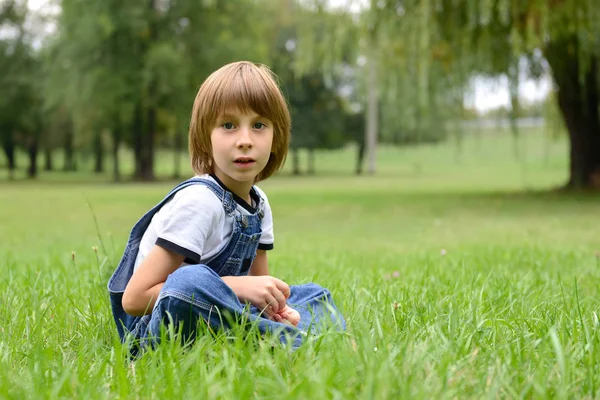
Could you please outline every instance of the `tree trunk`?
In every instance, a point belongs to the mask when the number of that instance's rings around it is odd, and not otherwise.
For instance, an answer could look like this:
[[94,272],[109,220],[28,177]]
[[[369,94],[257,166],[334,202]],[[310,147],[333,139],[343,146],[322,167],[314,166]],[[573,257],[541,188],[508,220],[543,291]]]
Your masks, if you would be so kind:
[[52,149],[48,146],[47,145],[44,149],[44,170],[47,171],[52,171],[53,169],[53,164]]
[[119,154],[119,150],[121,139],[121,127],[119,121],[115,120],[115,125],[114,125],[112,134],[113,138],[113,146],[112,150],[113,156],[113,180],[118,183],[121,179],[120,171]]
[[143,125],[142,110],[141,105],[139,102],[136,106],[132,122],[131,131],[133,135],[134,157],[135,166],[134,173],[134,178],[139,180],[142,175],[142,165],[141,161],[142,157],[143,137]]
[[100,129],[95,133],[94,142],[94,151],[95,165],[94,172],[99,174],[104,172],[104,150],[102,142],[102,133]]
[[600,130],[598,74],[598,61],[596,56],[587,56],[587,69],[581,74],[578,52],[578,41],[575,37],[562,42],[552,43],[547,47],[545,54],[553,72],[554,79],[558,87],[558,104],[564,119],[568,131],[570,142],[570,176],[565,188],[572,189],[593,188],[600,189]]
[[357,143],[357,154],[356,165],[356,169],[355,171],[357,175],[361,175],[363,171],[363,166],[365,150],[365,146],[364,141],[360,141],[362,142]]
[[299,150],[299,149],[295,147],[291,149],[292,151],[292,174],[296,176],[300,175],[301,173],[300,169]]
[[141,105],[138,105],[135,114],[133,124],[134,143],[135,165],[135,172],[134,176],[136,180],[148,181],[155,180],[153,168],[154,160],[154,131],[156,127],[156,110],[153,108],[149,108],[146,115],[147,119],[144,122]]
[[510,67],[509,76],[509,84],[510,102],[511,110],[509,114],[510,129],[513,139],[513,152],[514,156],[517,161],[521,161],[520,147],[518,122],[518,118],[520,106],[519,97],[519,88],[520,84],[519,77],[519,61],[517,58]]
[[28,148],[29,166],[27,171],[29,179],[37,178],[37,163],[38,143],[38,139],[36,136],[32,136],[29,140]]
[[308,151],[308,167],[307,171],[309,175],[314,175],[316,171],[315,166],[315,152],[314,148],[309,148]]
[[[464,151],[464,141],[465,131],[464,121],[466,120],[465,115],[465,88],[462,87],[456,91],[453,97],[454,101],[453,107],[454,106],[456,118],[452,118],[452,124],[453,136],[455,147],[455,162],[460,165]],[[462,67],[459,77],[459,82],[464,82]]]
[[181,175],[181,157],[183,150],[183,144],[182,135],[177,131],[174,136],[174,168],[173,179],[180,179]]
[[9,179],[12,180],[14,179],[14,174],[16,166],[15,141],[12,133],[5,133],[6,136],[3,137],[2,146],[8,162]]
[[[145,134],[143,135],[141,157],[140,163],[141,169],[139,178],[144,181],[151,181],[155,179],[154,172],[154,142],[156,126],[156,108],[150,106],[147,111],[147,116]],[[155,92],[152,89],[151,92]]]
[[76,169],[74,154],[74,134],[73,127],[71,122],[67,123],[64,140],[63,147],[64,145],[64,164],[63,169],[66,173],[66,171],[75,171]]
[[118,141],[114,141],[113,144],[113,180],[118,183],[121,179],[120,170],[119,156],[119,152],[120,142]]
[[[145,101],[142,101],[140,112],[140,116],[142,119],[142,125],[139,158],[139,168],[136,178],[145,181],[151,181],[155,179],[154,172],[154,146],[157,124],[157,107],[155,103],[157,83],[155,78],[148,85],[145,92]],[[147,4],[150,14],[149,35],[143,46],[143,55],[147,53],[158,39],[158,14],[157,7],[158,5],[156,0],[148,0]],[[143,118],[145,110],[145,121]]]
[[376,173],[376,158],[378,127],[377,75],[374,55],[373,51],[370,58],[367,62],[368,74],[368,91],[366,119],[365,141],[366,145],[367,171],[370,175]]

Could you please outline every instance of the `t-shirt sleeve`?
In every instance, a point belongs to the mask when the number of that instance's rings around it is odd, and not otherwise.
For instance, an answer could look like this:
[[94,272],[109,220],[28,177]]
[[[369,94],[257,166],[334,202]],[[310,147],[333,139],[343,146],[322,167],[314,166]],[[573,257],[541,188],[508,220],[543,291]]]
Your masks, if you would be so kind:
[[264,202],[264,216],[262,220],[261,226],[262,232],[261,237],[259,241],[258,249],[263,250],[272,250],[274,247],[274,239],[273,222],[273,218],[269,202],[267,197],[263,191],[257,188],[257,191],[262,198]]
[[200,262],[207,239],[212,229],[218,222],[219,217],[222,217],[220,200],[215,197],[209,189],[201,185],[193,185],[179,191],[165,207],[157,237],[156,244],[175,253],[185,257],[184,263],[195,264]]

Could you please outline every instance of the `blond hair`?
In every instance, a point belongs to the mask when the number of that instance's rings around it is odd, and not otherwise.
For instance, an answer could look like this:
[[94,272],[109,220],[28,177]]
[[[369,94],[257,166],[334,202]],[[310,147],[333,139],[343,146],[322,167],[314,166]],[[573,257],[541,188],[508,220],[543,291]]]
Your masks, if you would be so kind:
[[252,111],[261,116],[269,119],[273,124],[273,141],[270,158],[267,164],[257,177],[256,181],[264,180],[283,167],[287,155],[288,147],[290,141],[291,119],[287,104],[275,80],[276,76],[266,66],[245,61],[225,65],[210,75],[200,87],[194,102],[189,131],[189,149],[192,167],[197,174],[214,173],[214,160],[212,154],[211,133],[215,126],[218,117],[228,109],[237,109],[245,113]]

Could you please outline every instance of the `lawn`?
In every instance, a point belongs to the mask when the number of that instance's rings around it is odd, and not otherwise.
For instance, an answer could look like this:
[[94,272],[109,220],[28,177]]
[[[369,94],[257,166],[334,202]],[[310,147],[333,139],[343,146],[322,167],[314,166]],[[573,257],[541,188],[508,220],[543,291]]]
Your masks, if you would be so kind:
[[[43,174],[37,182],[0,182],[0,321],[0,397],[15,398],[367,398],[594,398],[600,396],[600,323],[598,318],[600,278],[600,196],[586,193],[562,195],[551,190],[565,181],[567,168],[565,140],[545,141],[539,131],[522,137],[520,160],[514,159],[510,137],[498,132],[465,139],[460,153],[454,145],[380,149],[378,175],[354,177],[352,149],[317,154],[317,176],[290,177],[287,171],[261,184],[269,196],[275,219],[275,250],[269,254],[272,274],[292,284],[314,281],[329,288],[349,324],[345,334],[329,333],[311,340],[294,353],[234,331],[235,340],[205,335],[190,350],[169,343],[129,363],[111,318],[106,283],[119,258],[132,224],[170,189],[176,182],[110,184],[108,176]],[[159,156],[158,172],[168,176],[171,160]]]

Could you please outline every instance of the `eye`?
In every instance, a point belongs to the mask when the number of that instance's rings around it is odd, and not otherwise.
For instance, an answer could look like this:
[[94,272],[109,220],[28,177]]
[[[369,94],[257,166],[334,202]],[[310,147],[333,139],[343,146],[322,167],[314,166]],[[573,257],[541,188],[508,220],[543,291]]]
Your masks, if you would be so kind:
[[254,130],[255,129],[256,129],[260,130],[266,128],[266,125],[265,124],[261,122],[258,122],[253,125]]
[[226,122],[221,125],[224,129],[229,130],[233,129],[234,128],[234,124],[230,122]]

